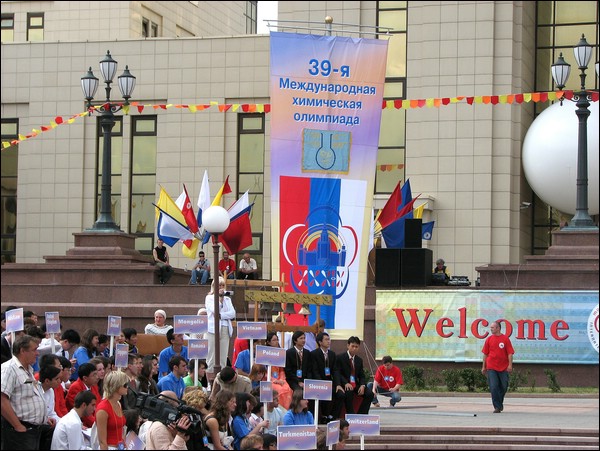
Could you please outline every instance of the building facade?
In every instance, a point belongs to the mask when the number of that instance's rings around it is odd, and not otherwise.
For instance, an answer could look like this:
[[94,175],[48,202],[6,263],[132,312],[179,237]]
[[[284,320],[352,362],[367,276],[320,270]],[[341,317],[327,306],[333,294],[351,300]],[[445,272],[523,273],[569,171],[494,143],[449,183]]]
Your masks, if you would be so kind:
[[[96,219],[100,193],[102,138],[98,115],[82,116],[86,108],[79,81],[90,66],[99,78],[98,63],[108,51],[119,63],[118,76],[126,65],[137,80],[129,114],[118,113],[112,139],[112,213],[122,231],[139,235],[135,245],[142,253],[152,252],[156,231],[154,208],[161,186],[175,199],[185,184],[195,205],[204,171],[208,171],[213,196],[228,175],[234,193],[224,197],[226,208],[247,190],[255,204],[252,222],[254,244],[248,249],[258,261],[262,278],[278,278],[271,271],[270,188],[269,136],[270,130],[269,93],[269,35],[256,35],[256,2],[139,2],[2,2],[2,142],[20,141],[2,149],[2,262],[41,263],[46,255],[61,255],[74,244],[72,234],[91,227]],[[475,267],[491,263],[520,263],[525,255],[543,252],[549,245],[549,231],[558,225],[556,212],[535,197],[522,173],[521,148],[530,123],[549,103],[473,104],[463,102],[433,107],[383,110],[374,198],[376,207],[381,208],[398,181],[410,179],[413,195],[422,194],[416,205],[425,204],[424,221],[436,220],[432,240],[422,242],[446,262],[453,274],[477,278]],[[426,2],[425,1],[280,2],[277,27],[280,31],[369,37],[390,40],[384,99],[425,99],[514,94],[554,90],[549,67],[562,50],[567,54],[583,32],[598,53],[598,2],[529,1]],[[177,244],[170,252],[173,265],[181,268],[190,263]],[[110,100],[122,101],[114,82]],[[103,103],[102,81],[94,105]],[[577,77],[572,75],[567,89],[577,88]],[[589,88],[598,88],[597,78],[589,76]],[[330,27],[325,22],[325,16],[334,18]],[[533,206],[522,210],[523,201]]]

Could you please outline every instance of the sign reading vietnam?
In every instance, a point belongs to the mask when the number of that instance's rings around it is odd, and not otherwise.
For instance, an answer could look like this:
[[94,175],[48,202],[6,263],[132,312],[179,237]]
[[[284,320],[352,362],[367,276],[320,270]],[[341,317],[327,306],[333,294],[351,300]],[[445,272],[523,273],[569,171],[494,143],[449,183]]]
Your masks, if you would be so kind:
[[[332,306],[321,307],[320,317],[325,320],[327,329],[351,330],[353,334],[362,335],[364,304],[364,290],[358,289],[366,284],[367,247],[371,213],[387,53],[387,41],[383,40],[271,32],[271,152],[273,273],[283,275],[289,283],[284,289],[289,292],[332,295]],[[289,319],[287,324],[298,325],[312,324],[316,319],[316,308],[312,306],[309,318],[298,315]]]

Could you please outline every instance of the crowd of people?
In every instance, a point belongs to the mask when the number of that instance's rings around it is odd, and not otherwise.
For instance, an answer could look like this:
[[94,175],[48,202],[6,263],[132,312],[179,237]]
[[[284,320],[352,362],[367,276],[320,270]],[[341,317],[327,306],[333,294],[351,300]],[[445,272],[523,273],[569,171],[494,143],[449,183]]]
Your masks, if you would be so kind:
[[[114,344],[128,344],[127,365],[115,368],[115,349],[111,351],[108,337],[91,328],[80,332],[68,328],[56,336],[47,334],[30,312],[24,312],[24,331],[2,334],[2,449],[173,449],[277,449],[277,427],[283,425],[314,425],[314,401],[305,399],[303,388],[305,378],[332,381],[332,401],[320,401],[319,425],[343,417],[343,412],[367,414],[372,403],[377,402],[373,391],[391,396],[394,403],[400,400],[398,390],[403,379],[390,369],[391,357],[378,369],[374,384],[367,384],[362,359],[357,355],[361,342],[355,335],[347,339],[347,351],[337,354],[330,349],[331,341],[323,323],[315,337],[314,350],[305,348],[307,333],[299,330],[292,334],[290,348],[285,351],[285,367],[267,366],[251,362],[248,340],[235,339],[235,361],[228,358],[235,311],[230,299],[224,295],[224,279],[220,277],[218,293],[221,316],[221,369],[215,374],[214,331],[210,329],[214,299],[212,291],[206,298],[205,313],[209,315],[207,338],[209,342],[208,360],[189,360],[184,335],[176,333],[167,322],[167,313],[160,308],[143,331],[148,334],[165,335],[169,345],[157,355],[140,355],[137,349],[137,330],[124,327]],[[161,412],[180,413],[156,419],[146,407],[147,396],[172,409],[160,408]],[[271,402],[260,403],[260,381],[272,381],[273,395]],[[280,348],[279,335],[271,331],[266,339],[254,343]],[[339,449],[343,448],[348,429],[346,424],[341,430]],[[323,428],[317,428],[319,443],[324,446]]]

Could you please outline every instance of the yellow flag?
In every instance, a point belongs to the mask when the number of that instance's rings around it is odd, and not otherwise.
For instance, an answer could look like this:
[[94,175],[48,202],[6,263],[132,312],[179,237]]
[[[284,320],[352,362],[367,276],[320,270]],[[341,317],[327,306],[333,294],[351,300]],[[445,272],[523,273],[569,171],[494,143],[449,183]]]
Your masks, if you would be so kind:
[[427,204],[423,204],[413,210],[413,218],[416,219],[422,219],[423,212],[424,210],[424,206]]
[[[182,212],[165,190],[161,185],[161,189],[158,202],[156,204],[158,207],[171,216],[176,220],[182,224],[186,224],[186,222]],[[156,220],[158,221],[159,214],[160,210],[156,209]]]
[[192,242],[192,244],[190,248],[189,249],[186,245],[182,245],[182,251],[183,255],[191,259],[195,259],[197,257],[199,240],[195,238],[194,238]]

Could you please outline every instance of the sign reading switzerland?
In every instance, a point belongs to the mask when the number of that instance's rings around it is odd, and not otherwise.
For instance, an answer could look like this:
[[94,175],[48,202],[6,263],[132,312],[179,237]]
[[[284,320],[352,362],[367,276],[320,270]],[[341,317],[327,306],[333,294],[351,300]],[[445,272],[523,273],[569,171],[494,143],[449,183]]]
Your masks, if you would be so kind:
[[[308,35],[272,32],[271,37],[271,166],[273,273],[283,276],[288,284],[285,289],[289,292],[332,295],[332,306],[321,306],[321,316],[326,322],[327,329],[346,337],[348,333],[362,335],[364,304],[364,287],[366,280],[368,234],[370,229],[372,202],[387,54],[387,40]],[[312,324],[316,318],[314,305],[307,322]],[[293,317],[288,324],[303,324],[304,317],[300,316],[295,323]]]

